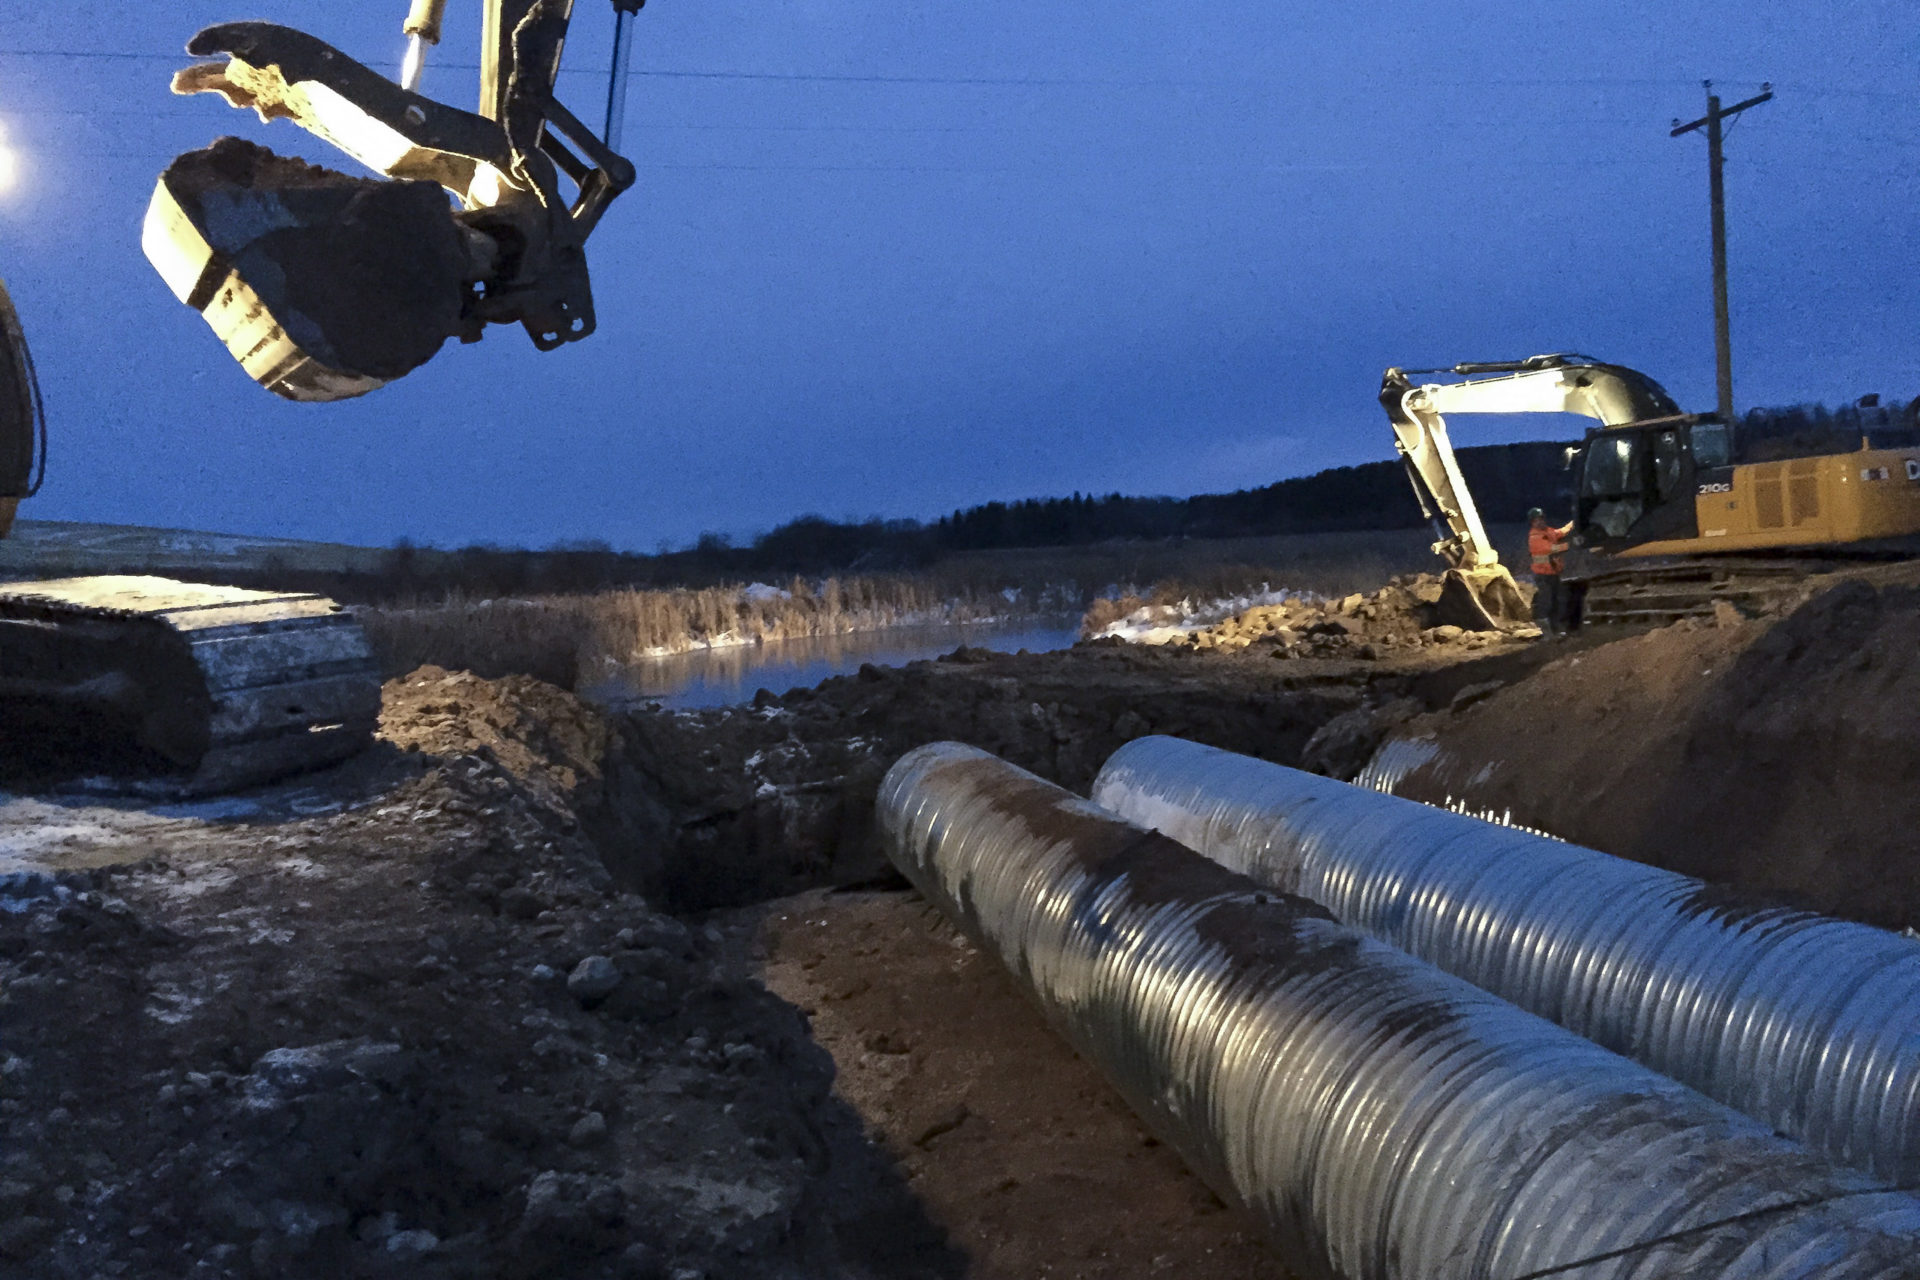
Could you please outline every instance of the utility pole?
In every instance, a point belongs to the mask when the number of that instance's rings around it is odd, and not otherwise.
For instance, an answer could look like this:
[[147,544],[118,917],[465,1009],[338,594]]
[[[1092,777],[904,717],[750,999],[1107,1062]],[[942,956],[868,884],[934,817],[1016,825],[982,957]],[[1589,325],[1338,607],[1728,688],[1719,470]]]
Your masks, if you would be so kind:
[[1686,124],[1674,119],[1670,137],[1676,137],[1705,127],[1709,153],[1715,329],[1719,416],[1731,427],[1733,421],[1733,403],[1723,175],[1723,121],[1773,98],[1770,84],[1763,84],[1762,93],[1726,109],[1722,108],[1720,98],[1712,92],[1711,81],[1705,81],[1708,109],[1706,116]]

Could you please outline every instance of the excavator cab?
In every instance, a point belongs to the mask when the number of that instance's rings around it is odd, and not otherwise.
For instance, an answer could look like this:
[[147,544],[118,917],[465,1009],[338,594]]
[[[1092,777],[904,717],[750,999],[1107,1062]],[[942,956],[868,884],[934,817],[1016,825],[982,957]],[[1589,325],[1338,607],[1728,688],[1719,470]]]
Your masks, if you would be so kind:
[[215,93],[267,120],[288,119],[329,142],[377,175],[365,178],[310,165],[233,137],[176,158],[159,179],[143,225],[142,248],[176,296],[201,314],[251,377],[286,399],[323,402],[365,394],[423,364],[451,337],[477,342],[488,323],[519,323],[542,351],[587,337],[596,325],[583,245],[611,202],[634,182],[634,167],[614,150],[624,98],[630,20],[645,0],[614,0],[617,28],[606,128],[598,137],[553,96],[574,0],[484,0],[479,112],[451,107],[417,93],[426,47],[438,42],[445,0],[415,0],[403,28],[412,43],[398,84],[313,36],[272,23],[238,22],[206,28],[189,41],[188,52],[208,59],[175,74],[175,94]]
[[1699,537],[1699,528],[1694,499],[1700,483],[1713,483],[1712,473],[1730,469],[1726,427],[1716,421],[1665,420],[1589,431],[1576,463],[1574,527],[1583,545],[1606,553],[1649,541]]

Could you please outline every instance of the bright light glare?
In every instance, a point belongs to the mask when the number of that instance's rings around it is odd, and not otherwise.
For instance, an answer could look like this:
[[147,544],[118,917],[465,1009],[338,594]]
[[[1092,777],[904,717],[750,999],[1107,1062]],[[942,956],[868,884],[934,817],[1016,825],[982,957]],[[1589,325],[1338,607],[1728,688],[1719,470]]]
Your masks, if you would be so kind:
[[19,174],[19,159],[17,153],[4,142],[4,135],[0,135],[0,195],[5,195],[15,187]]

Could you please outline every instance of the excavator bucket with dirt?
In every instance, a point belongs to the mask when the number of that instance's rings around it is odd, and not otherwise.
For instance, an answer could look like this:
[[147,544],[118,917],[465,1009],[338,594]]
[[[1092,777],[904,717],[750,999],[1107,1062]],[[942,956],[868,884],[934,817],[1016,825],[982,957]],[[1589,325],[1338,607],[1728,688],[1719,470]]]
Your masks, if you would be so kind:
[[[542,351],[586,337],[596,327],[583,244],[610,201],[633,182],[634,169],[554,100],[552,90],[572,6],[556,0],[487,0],[482,72],[484,115],[452,108],[390,81],[312,35],[266,22],[228,23],[203,30],[187,45],[190,54],[219,59],[186,67],[172,81],[178,94],[214,93],[269,120],[290,119],[366,166],[378,177],[358,177],[291,159],[234,137],[176,158],[158,181],[143,227],[143,250],[178,299],[199,311],[252,378],[290,400],[323,401],[363,395],[425,363],[450,336],[477,342],[488,323],[519,322]],[[638,8],[638,0],[617,0],[616,9]]]
[[1505,566],[1497,564],[1473,569],[1452,568],[1446,571],[1442,579],[1442,593],[1435,607],[1436,622],[1474,631],[1505,631],[1516,630],[1533,624],[1530,603]]

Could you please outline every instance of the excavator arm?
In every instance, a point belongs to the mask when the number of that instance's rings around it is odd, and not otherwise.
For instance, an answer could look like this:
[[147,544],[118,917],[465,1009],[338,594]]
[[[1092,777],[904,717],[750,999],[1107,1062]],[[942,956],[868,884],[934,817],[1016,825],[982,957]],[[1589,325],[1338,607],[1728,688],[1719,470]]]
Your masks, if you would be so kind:
[[[1658,384],[1636,370],[1557,353],[1515,362],[1461,364],[1439,370],[1386,370],[1380,395],[1418,502],[1438,535],[1432,547],[1449,565],[1441,610],[1478,629],[1508,629],[1529,621],[1524,598],[1492,546],[1462,474],[1445,426],[1445,413],[1574,413],[1612,425],[1681,416],[1678,407]],[[1414,384],[1409,373],[1448,373],[1466,378],[1459,382]]]
[[4,284],[0,282],[0,539],[8,536],[20,501],[36,493],[44,476],[46,432],[37,379],[19,318]]
[[[305,164],[231,137],[175,160],[158,182],[143,229],[143,248],[178,298],[200,312],[255,381],[292,400],[332,400],[363,394],[425,363],[449,336],[475,342],[489,323],[520,323],[541,351],[584,338],[596,328],[584,244],[611,202],[634,182],[634,167],[556,100],[554,90],[574,0],[484,0],[478,113],[449,106],[416,93],[427,46],[438,41],[445,0],[416,0],[403,27],[411,43],[400,83],[392,82],[312,35],[270,23],[240,22],[209,27],[189,42],[188,52],[207,59],[174,76],[176,94],[215,93],[268,119],[291,119],[380,176],[359,178]],[[620,23],[607,126],[610,138],[624,93],[627,22],[644,0],[612,0]]]

